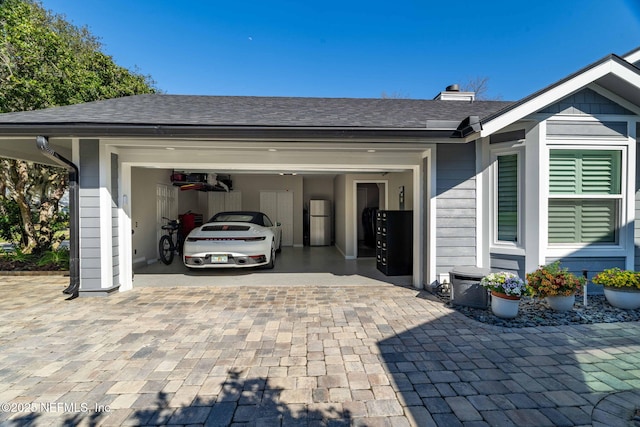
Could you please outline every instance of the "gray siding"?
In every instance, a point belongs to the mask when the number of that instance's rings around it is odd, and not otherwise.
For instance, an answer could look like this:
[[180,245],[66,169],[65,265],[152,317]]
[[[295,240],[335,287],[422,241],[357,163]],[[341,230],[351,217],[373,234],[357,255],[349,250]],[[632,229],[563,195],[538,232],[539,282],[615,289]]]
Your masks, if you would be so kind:
[[436,270],[436,274],[449,273],[454,266],[476,266],[476,194],[475,163],[475,143],[468,144],[440,144],[437,149],[436,174]]
[[84,139],[79,141],[80,177],[80,267],[81,290],[93,290],[101,288],[100,236],[100,221],[99,166],[99,140]]
[[490,267],[492,271],[506,271],[518,274],[518,277],[525,278],[525,257],[523,256],[490,253]]
[[583,89],[542,110],[541,113],[583,115],[606,114],[633,115],[633,113],[605,97],[590,89]]
[[[602,293],[602,286],[596,285],[590,283],[591,278],[596,274],[608,268],[619,267],[617,268],[625,269],[625,257],[569,257],[569,258],[560,258],[561,266],[569,269],[569,271],[577,275],[582,276],[583,274],[583,270],[587,270],[587,277],[589,281],[588,288],[588,293]],[[551,263],[559,259],[557,258],[548,258],[544,261],[547,263]]]

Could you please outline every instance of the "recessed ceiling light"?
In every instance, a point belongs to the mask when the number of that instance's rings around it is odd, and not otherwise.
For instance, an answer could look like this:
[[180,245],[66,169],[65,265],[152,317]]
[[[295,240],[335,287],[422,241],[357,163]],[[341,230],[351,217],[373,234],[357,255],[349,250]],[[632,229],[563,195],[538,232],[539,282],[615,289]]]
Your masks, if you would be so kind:
[[166,147],[166,150],[175,150],[175,148],[173,147]]
[[271,148],[267,150],[271,152],[276,152],[277,150],[278,149]]
[[372,153],[376,152],[376,150],[374,149],[368,149],[367,152]]

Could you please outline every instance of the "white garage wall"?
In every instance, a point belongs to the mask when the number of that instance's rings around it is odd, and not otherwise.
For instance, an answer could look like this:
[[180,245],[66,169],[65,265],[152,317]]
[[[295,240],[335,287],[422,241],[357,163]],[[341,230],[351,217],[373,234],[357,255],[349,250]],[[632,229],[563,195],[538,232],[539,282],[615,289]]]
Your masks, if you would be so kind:
[[[388,193],[389,200],[388,201],[387,209],[392,210],[399,210],[399,186],[405,186],[405,210],[413,210],[413,175],[412,171],[403,172],[382,174],[349,174],[336,178],[334,189],[336,200],[336,245],[345,256],[350,257],[355,257],[355,251],[353,235],[356,224],[353,223],[354,213],[354,200],[356,196],[354,193],[354,181],[361,180],[365,180],[369,181],[374,180],[387,181],[389,186]],[[381,209],[385,205],[381,200]]]
[[206,217],[206,213],[200,209],[198,193],[206,194],[207,193],[195,190],[189,190],[187,191],[178,191],[178,208],[179,214],[183,214],[189,211],[193,213],[202,214]]
[[293,242],[294,246],[303,246],[303,180],[302,176],[286,176],[262,174],[251,174],[237,175],[233,174],[231,178],[233,182],[233,190],[238,191],[242,193],[242,209],[247,210],[260,211],[260,191],[289,191],[293,192],[294,198],[294,225]]
[[304,193],[304,204],[308,207],[310,199],[319,200],[331,200],[333,205],[334,198],[334,176],[319,176],[309,175],[303,177]]
[[132,236],[132,253],[134,264],[141,263],[157,259],[156,220],[156,185],[159,183],[166,184],[170,184],[170,178],[171,170],[165,169],[150,169],[133,167],[131,173],[132,186],[131,187],[131,224],[134,232]]
[[335,217],[334,221],[335,231],[335,245],[340,252],[344,255],[346,255],[346,237],[345,233],[346,227],[346,179],[345,175],[337,175],[334,180],[334,211]]
[[391,173],[386,176],[389,180],[389,189],[388,193],[389,197],[388,205],[390,210],[399,210],[399,187],[404,185],[405,210],[413,210],[413,174],[411,170],[406,172],[398,173]]

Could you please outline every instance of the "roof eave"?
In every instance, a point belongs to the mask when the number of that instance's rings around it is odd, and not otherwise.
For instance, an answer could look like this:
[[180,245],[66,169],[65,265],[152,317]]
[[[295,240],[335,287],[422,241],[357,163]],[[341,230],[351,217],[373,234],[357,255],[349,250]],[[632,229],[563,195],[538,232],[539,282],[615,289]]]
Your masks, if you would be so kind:
[[233,139],[272,140],[329,140],[333,139],[346,140],[382,140],[387,141],[392,139],[411,140],[427,140],[449,138],[456,138],[456,126],[415,128],[316,127],[245,126],[164,125],[151,124],[141,125],[118,124],[40,123],[15,123],[13,124],[0,124],[0,137],[19,137],[45,135],[50,137],[95,138],[150,137],[161,139],[184,138],[235,140]]
[[553,84],[534,93],[507,107],[481,120],[482,128],[481,136],[487,136],[517,121],[581,89],[592,82],[612,71],[613,66],[623,67],[619,70],[626,70],[633,74],[636,78],[640,78],[640,69],[613,53],[599,60]]

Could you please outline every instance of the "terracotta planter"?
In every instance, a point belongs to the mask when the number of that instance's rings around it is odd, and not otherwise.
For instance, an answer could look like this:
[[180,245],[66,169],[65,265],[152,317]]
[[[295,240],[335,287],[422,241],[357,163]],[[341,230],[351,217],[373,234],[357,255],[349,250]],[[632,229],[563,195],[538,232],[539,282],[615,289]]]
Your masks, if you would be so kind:
[[502,293],[491,291],[491,307],[492,311],[497,317],[506,318],[514,318],[517,316],[518,312],[520,297],[507,295]]
[[553,310],[558,312],[562,312],[570,310],[573,306],[575,302],[575,295],[568,296],[549,296],[545,298],[545,299],[549,305]]
[[640,290],[636,288],[624,288],[610,287],[604,286],[604,294],[608,303],[614,307],[625,309],[635,309],[640,308]]

